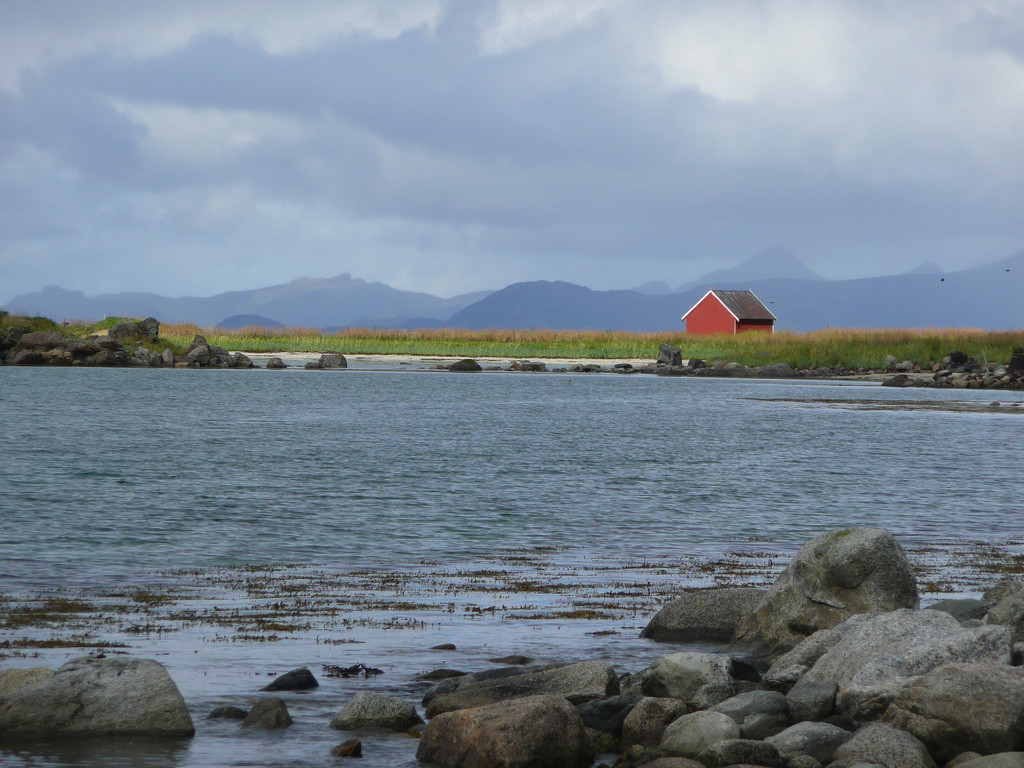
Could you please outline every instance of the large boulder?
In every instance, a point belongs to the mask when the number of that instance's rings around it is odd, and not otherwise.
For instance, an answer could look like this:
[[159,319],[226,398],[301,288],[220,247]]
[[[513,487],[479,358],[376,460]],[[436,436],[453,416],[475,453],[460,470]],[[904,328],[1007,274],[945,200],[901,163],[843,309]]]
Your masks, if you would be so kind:
[[1012,630],[1014,641],[1024,641],[1024,591],[1012,591],[1005,595],[988,611],[986,621],[990,624],[1007,626]]
[[665,728],[659,747],[670,755],[679,756],[695,759],[706,750],[721,741],[740,738],[739,728],[733,719],[723,713],[700,711],[679,717]]
[[740,739],[763,739],[781,731],[789,725],[788,703],[785,695],[772,691],[756,690],[736,695],[710,708],[710,711],[720,712],[731,717],[740,726]]
[[182,695],[162,665],[154,661],[128,657],[95,658],[83,657],[68,661],[52,675],[0,695],[0,737],[128,734],[143,735],[192,736],[195,729]]
[[581,768],[591,765],[593,757],[582,720],[568,701],[558,696],[543,695],[526,697],[491,705],[444,713],[431,720],[422,735],[416,755],[417,759],[429,764],[454,768]]
[[896,696],[883,716],[883,721],[909,733],[921,740],[938,760],[946,761],[967,750],[984,754],[1024,749],[1024,670],[1016,667],[972,664],[954,664],[939,667],[913,681]]
[[293,720],[283,699],[279,697],[267,697],[259,700],[251,709],[241,723],[243,727],[250,727],[265,730],[277,730],[289,727],[293,724]]
[[666,726],[681,716],[691,712],[685,701],[673,698],[645,697],[638,702],[624,719],[621,738],[623,748],[628,748],[635,744],[646,746],[655,746],[660,743]]
[[109,338],[119,341],[131,340],[136,341],[156,341],[159,334],[159,322],[154,318],[148,317],[143,320],[129,320],[116,323],[108,331]]
[[417,713],[415,706],[411,703],[399,698],[372,691],[361,691],[346,703],[330,723],[330,727],[339,730],[352,730],[375,729],[395,731],[405,731],[413,726],[423,722]]
[[0,696],[38,681],[52,676],[55,672],[47,667],[34,667],[30,668],[9,668],[0,670]]
[[763,589],[747,588],[724,588],[699,590],[685,594],[662,607],[641,633],[641,636],[661,641],[726,643],[733,637],[741,620],[754,609],[767,592]]
[[646,696],[675,698],[692,702],[706,685],[727,684],[731,686],[734,680],[732,672],[734,663],[730,657],[707,653],[693,652],[679,652],[658,659],[649,669],[641,673],[641,689]]
[[632,710],[643,698],[638,692],[601,699],[596,699],[577,705],[576,710],[587,728],[621,737],[625,720]]
[[871,723],[858,730],[844,743],[835,750],[834,757],[836,761],[851,765],[859,763],[880,765],[886,768],[936,768],[935,763],[922,742],[909,734],[881,723]]
[[478,680],[459,685],[449,692],[436,695],[425,702],[427,718],[432,718],[441,713],[462,709],[487,705],[505,700],[544,694],[553,694],[566,699],[573,704],[619,695],[619,683],[614,668],[606,662],[588,661],[535,671],[526,670],[521,673],[495,679]]
[[944,664],[959,662],[974,662],[1009,665],[1011,657],[1010,631],[1006,628],[991,626],[965,627],[945,612],[906,609],[887,613],[853,617],[847,622],[839,642],[819,658],[803,679],[812,682],[834,681],[838,684],[837,707],[846,716],[859,720],[876,718],[886,709],[894,696],[914,678]]
[[770,648],[783,641],[798,642],[820,629],[836,626],[855,614],[918,607],[919,597],[913,571],[901,546],[886,530],[872,528],[852,528],[825,533],[804,544],[756,608],[738,627],[734,641],[738,645]]
[[659,345],[659,350],[656,362],[663,365],[678,367],[682,365],[682,358],[681,349],[677,346],[665,343]]
[[261,689],[263,691],[285,691],[310,690],[320,686],[312,672],[306,667],[301,667],[289,671],[277,677],[270,683]]
[[785,692],[791,689],[825,652],[838,643],[842,636],[842,629],[847,625],[843,624],[836,628],[819,630],[806,638],[774,661],[763,677],[765,688]]
[[821,722],[800,722],[764,740],[773,745],[784,758],[799,755],[806,755],[812,757],[825,766],[831,761],[836,749],[852,737],[851,733],[833,724]]
[[783,768],[783,762],[777,749],[771,744],[764,741],[743,738],[721,740],[704,749],[698,756],[698,761],[712,768],[725,768],[729,766],[749,765],[763,766],[769,768]]

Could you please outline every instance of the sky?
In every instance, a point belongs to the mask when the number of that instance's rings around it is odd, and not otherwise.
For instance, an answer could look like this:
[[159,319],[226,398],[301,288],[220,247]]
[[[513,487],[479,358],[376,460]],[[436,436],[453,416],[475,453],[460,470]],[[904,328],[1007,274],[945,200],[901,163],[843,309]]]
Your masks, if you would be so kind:
[[598,289],[627,288],[659,279],[674,287],[713,269],[732,267],[766,248],[785,247],[822,276],[840,278],[898,273],[930,261],[949,271],[992,262],[1024,250],[1024,0],[330,0],[178,0],[169,4],[133,0],[0,0],[0,302],[54,284],[92,294],[128,290],[199,296],[342,273],[445,296],[536,279],[565,280]]

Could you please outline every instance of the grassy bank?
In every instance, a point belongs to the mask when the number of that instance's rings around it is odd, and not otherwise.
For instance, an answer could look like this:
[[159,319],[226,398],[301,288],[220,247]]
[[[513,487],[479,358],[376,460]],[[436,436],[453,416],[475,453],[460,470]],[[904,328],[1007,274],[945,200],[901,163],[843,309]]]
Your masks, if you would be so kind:
[[781,332],[770,335],[749,333],[737,335],[691,336],[681,333],[625,333],[621,332],[428,329],[418,331],[351,329],[328,335],[309,328],[203,330],[191,325],[163,325],[160,336],[186,346],[195,333],[203,333],[211,344],[248,352],[318,352],[335,351],[347,354],[403,354],[433,356],[539,358],[622,358],[655,359],[660,343],[672,343],[682,348],[684,358],[735,361],[748,366],[785,362],[796,368],[833,367],[881,369],[888,354],[926,366],[942,360],[953,349],[993,362],[1007,362],[1014,347],[1024,347],[1024,331],[985,331],[970,329],[873,329],[869,330],[831,329],[805,333]]

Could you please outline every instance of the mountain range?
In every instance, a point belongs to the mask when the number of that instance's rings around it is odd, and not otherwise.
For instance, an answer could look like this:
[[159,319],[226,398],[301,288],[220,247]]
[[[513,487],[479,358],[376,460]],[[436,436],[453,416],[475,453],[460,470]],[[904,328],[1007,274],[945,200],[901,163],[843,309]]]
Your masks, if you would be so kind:
[[1024,252],[992,264],[947,273],[927,262],[905,274],[845,280],[823,280],[785,249],[772,249],[753,257],[734,269],[715,271],[673,290],[663,283],[650,283],[631,290],[598,291],[567,282],[538,281],[515,283],[497,291],[469,293],[446,299],[341,275],[331,278],[302,278],[280,285],[245,291],[233,291],[209,297],[168,298],[152,293],[118,293],[92,296],[54,286],[14,298],[4,306],[10,312],[64,319],[96,320],[106,316],[153,316],[166,323],[191,322],[203,326],[239,327],[249,325],[314,327],[330,330],[343,327],[577,329],[581,330],[680,331],[680,317],[710,289],[752,289],[779,319],[777,329],[807,331],[825,327],[875,328],[890,327],[973,327],[985,329],[1024,328]]

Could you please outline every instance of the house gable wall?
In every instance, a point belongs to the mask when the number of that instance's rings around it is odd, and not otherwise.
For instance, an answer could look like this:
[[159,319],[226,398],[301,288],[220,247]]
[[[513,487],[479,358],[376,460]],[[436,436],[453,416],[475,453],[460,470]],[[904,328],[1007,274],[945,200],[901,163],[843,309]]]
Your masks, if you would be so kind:
[[737,324],[736,332],[740,333],[748,331],[769,333],[773,333],[774,327],[774,321],[768,320],[748,320],[742,321]]
[[703,334],[736,333],[737,327],[737,322],[735,318],[716,296],[709,293],[686,315],[686,332],[692,334]]

